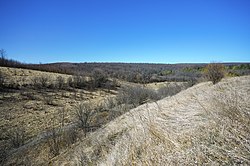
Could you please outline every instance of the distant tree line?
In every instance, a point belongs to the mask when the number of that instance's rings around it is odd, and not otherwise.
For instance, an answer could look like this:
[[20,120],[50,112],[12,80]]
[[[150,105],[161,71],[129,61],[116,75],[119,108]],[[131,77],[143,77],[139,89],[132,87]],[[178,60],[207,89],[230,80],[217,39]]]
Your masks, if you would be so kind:
[[[85,77],[89,77],[93,78],[98,76],[99,80],[95,83],[97,87],[101,86],[100,82],[108,78],[115,78],[120,80],[124,80],[129,82],[140,83],[160,82],[164,81],[187,82],[195,82],[203,76],[203,73],[207,64],[161,64],[139,63],[61,63],[39,64],[26,64],[10,59],[6,59],[6,51],[2,49],[0,52],[1,53],[0,66],[14,67],[30,69],[42,71],[52,72],[80,76]],[[250,63],[224,63],[227,72],[229,76],[233,76],[250,75]]]
[[0,49],[0,66],[9,67],[24,67],[25,65],[20,62],[16,61],[17,60],[9,59],[7,58],[7,54],[5,50],[4,49]]

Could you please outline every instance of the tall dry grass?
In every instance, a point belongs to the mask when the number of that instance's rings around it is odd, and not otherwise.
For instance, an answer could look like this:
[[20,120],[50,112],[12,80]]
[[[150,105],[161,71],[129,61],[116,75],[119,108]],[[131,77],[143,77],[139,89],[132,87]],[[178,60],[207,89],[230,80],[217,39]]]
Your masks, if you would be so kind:
[[[208,107],[197,98],[196,101],[200,105],[199,109],[203,112],[200,118],[204,118],[206,122],[195,126],[190,126],[188,131],[183,131],[186,124],[177,123],[173,128],[169,128],[169,124],[173,119],[167,117],[161,118],[157,115],[163,116],[163,111],[160,105],[156,103],[154,109],[150,108],[146,111],[133,113],[129,112],[136,126],[128,124],[126,129],[119,131],[109,133],[106,138],[102,137],[90,141],[91,150],[86,154],[81,153],[83,158],[87,161],[87,164],[100,165],[188,165],[250,165],[250,105],[248,92],[238,92],[231,87],[227,90],[218,88],[218,92],[213,94]],[[223,93],[226,91],[230,91],[230,93]],[[82,159],[80,164],[84,164]]]

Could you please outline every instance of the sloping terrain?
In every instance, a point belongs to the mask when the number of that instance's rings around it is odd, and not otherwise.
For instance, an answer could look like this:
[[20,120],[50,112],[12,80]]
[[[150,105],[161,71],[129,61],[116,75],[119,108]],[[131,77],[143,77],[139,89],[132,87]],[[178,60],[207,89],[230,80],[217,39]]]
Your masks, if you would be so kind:
[[213,86],[211,82],[201,83],[186,90],[181,92],[174,96],[165,98],[159,101],[142,105],[117,118],[103,127],[90,134],[80,142],[76,143],[63,153],[51,160],[50,164],[55,165],[182,165],[202,165],[206,164],[211,165],[233,165],[237,164],[250,165],[250,76],[239,77],[225,79]]
[[[67,84],[62,88],[58,88],[59,75],[66,81],[71,75],[60,74],[22,69],[0,67],[5,82],[10,88],[2,91],[0,97],[0,141],[0,159],[5,159],[3,155],[7,157],[4,165],[133,165],[199,165],[203,164],[216,165],[232,165],[236,164],[249,165],[250,159],[250,126],[250,106],[249,102],[250,96],[250,76],[230,78],[225,79],[215,85],[210,82],[201,83],[170,97],[165,98],[156,102],[147,103],[136,108],[115,119],[97,130],[88,133],[86,138],[80,129],[75,129],[76,121],[75,110],[77,105],[85,101],[91,101],[94,105],[98,105],[107,97],[119,93],[115,90],[110,90],[99,88],[91,90],[71,87]],[[143,85],[121,81],[120,86],[126,88],[132,86],[142,86],[139,92],[150,88],[171,95],[177,93],[176,89],[183,90],[189,83],[162,82]],[[104,110],[99,112],[101,121],[117,111]],[[35,86],[36,77],[41,82],[43,77],[47,78],[45,87],[39,85]],[[23,142],[17,142],[14,138],[24,135]],[[54,145],[61,146],[59,151],[54,152]],[[52,137],[55,133],[64,135],[57,137]],[[135,100],[138,96],[134,95],[130,100]],[[4,148],[9,144],[13,145],[9,148]],[[152,100],[143,100],[144,103]],[[13,143],[21,143],[16,145]]]
[[[5,131],[9,129],[13,128],[17,126],[26,128],[26,133],[28,137],[32,137],[47,129],[51,129],[52,125],[58,126],[60,119],[61,114],[64,114],[64,124],[72,123],[74,116],[74,111],[71,110],[80,102],[88,100],[99,102],[101,99],[110,94],[99,89],[90,91],[82,89],[66,89],[51,88],[37,87],[37,88],[32,85],[34,78],[40,77],[44,77],[48,79],[46,82],[48,84],[52,82],[55,82],[57,77],[61,76],[66,80],[71,75],[60,74],[31,70],[0,67],[1,71],[5,77],[6,84],[10,84],[16,88],[1,92],[0,99],[0,114],[1,112],[0,120],[1,118],[0,125],[1,131]],[[4,132],[0,134],[1,138],[6,137]]]
[[[84,139],[84,134],[88,134],[122,114],[139,105],[151,101],[155,101],[166,96],[173,95],[190,86],[185,82],[174,83],[176,82],[167,83],[169,82],[148,84],[131,83],[118,80],[118,84],[114,84],[106,87],[99,87],[93,88],[88,82],[91,78],[87,78],[77,75],[70,75],[44,72],[33,70],[4,67],[0,67],[0,90],[0,164],[9,165],[43,165],[52,160],[57,156],[67,151],[72,145]],[[83,103],[88,103],[95,112],[89,123],[89,126],[97,126],[84,131],[80,126],[78,112],[76,112]],[[108,77],[109,83],[113,80]]]
[[[94,103],[99,103],[106,97],[111,95],[112,97],[114,91],[108,91],[104,89],[95,89],[91,90],[87,89],[73,88],[65,84],[61,89],[57,87],[59,83],[58,79],[59,77],[62,84],[66,82],[68,78],[73,77],[70,75],[61,74],[23,69],[4,67],[0,67],[1,76],[4,80],[4,87],[0,86],[0,164],[11,156],[13,155],[15,159],[11,160],[11,164],[23,163],[23,159],[20,156],[29,158],[31,161],[31,157],[23,150],[29,151],[35,157],[43,156],[42,161],[46,161],[52,157],[51,153],[48,146],[44,146],[41,142],[48,142],[45,138],[49,137],[54,131],[57,131],[62,128],[67,128],[74,127],[76,122],[75,107],[80,103],[86,101],[90,101]],[[40,83],[42,82],[41,78],[44,78],[44,86]],[[15,160],[20,158],[20,162]]]

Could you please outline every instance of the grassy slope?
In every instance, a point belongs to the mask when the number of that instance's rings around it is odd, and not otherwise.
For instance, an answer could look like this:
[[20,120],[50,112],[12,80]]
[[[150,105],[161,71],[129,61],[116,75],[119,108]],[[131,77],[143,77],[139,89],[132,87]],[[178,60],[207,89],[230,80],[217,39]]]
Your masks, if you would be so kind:
[[[31,85],[33,77],[45,76],[49,78],[49,81],[55,81],[58,76],[62,76],[66,80],[70,75],[59,74],[32,70],[11,68],[5,67],[0,67],[1,73],[4,75],[6,84],[17,84],[22,88],[4,91],[0,93],[0,150],[6,146],[8,147],[8,151],[10,150],[19,153],[14,155],[14,158],[18,158],[22,159],[25,155],[22,147],[17,149],[13,149],[9,148],[9,138],[13,137],[13,131],[21,129],[25,131],[25,137],[24,146],[31,145],[33,146],[28,150],[31,155],[26,154],[31,161],[31,156],[35,158],[41,156],[43,162],[48,160],[52,157],[47,153],[48,149],[47,147],[39,147],[44,149],[35,150],[34,144],[39,144],[43,136],[52,129],[60,126],[62,122],[62,114],[64,114],[64,126],[70,125],[76,121],[74,108],[79,103],[87,100],[99,103],[104,97],[111,94],[99,89],[94,91],[89,91],[81,89],[64,89],[66,90],[59,89],[37,88],[33,88],[32,86],[24,87],[25,84]],[[11,161],[15,163],[16,159]]]
[[[250,121],[249,112],[250,76],[226,79],[214,86],[210,83],[201,83],[172,97],[169,97],[155,103],[148,103],[132,110],[126,114],[116,119],[97,131],[91,134],[86,138],[61,152],[60,156],[53,158],[47,154],[48,147],[39,146],[33,147],[26,153],[15,154],[13,158],[29,159],[31,163],[43,164],[49,160],[54,165],[70,164],[97,165],[128,165],[132,163],[139,165],[162,165],[166,163],[170,165],[189,164],[197,165],[202,163],[215,164],[249,164],[250,160],[249,145],[250,139],[249,131]],[[2,130],[7,127],[12,128],[18,125],[22,124],[25,128],[29,138],[47,130],[60,123],[60,119],[55,120],[59,114],[58,112],[64,107],[68,107],[66,114],[66,123],[72,122],[73,114],[70,108],[83,100],[89,99],[98,101],[107,94],[101,91],[95,92],[90,92],[78,89],[75,97],[75,92],[67,91],[49,91],[41,93],[36,90],[26,89],[27,91],[23,92],[19,90],[1,95],[0,105],[1,117],[0,126]],[[21,69],[4,68],[0,67],[1,71],[8,77],[8,81],[15,81],[22,85],[29,82],[32,77],[36,76],[45,75],[55,79],[59,75],[66,78],[70,76],[58,74]],[[43,96],[52,95],[57,97],[53,98],[54,104],[47,104]],[[160,88],[162,83],[147,85],[153,88]],[[29,99],[30,95],[35,95],[34,99]],[[3,131],[1,137],[5,137]]]
[[[107,91],[103,89],[99,89],[91,91],[80,89],[60,89],[42,88],[33,87],[33,79],[37,77],[49,77],[48,83],[56,83],[56,78],[61,75],[65,80],[72,75],[61,74],[31,70],[6,67],[0,67],[0,70],[4,77],[5,84],[14,85],[18,88],[5,90],[1,92],[0,99],[0,149],[6,149],[8,155],[6,164],[34,164],[32,163],[43,164],[55,157],[50,152],[50,148],[47,144],[48,140],[48,136],[53,128],[57,129],[61,129],[62,121],[62,116],[64,116],[64,128],[73,127],[76,121],[75,112],[75,106],[82,102],[89,100],[90,101],[97,105],[101,103],[105,97],[113,96],[116,92],[115,90]],[[10,140],[20,129],[24,131],[25,138],[24,143],[21,147],[9,147]],[[148,88],[157,89],[163,85],[163,83],[148,84]],[[141,85],[138,84],[121,81],[121,86]],[[100,117],[106,113],[100,113]],[[105,117],[102,118],[104,121]]]
[[52,165],[74,164],[91,165],[89,164],[98,165],[178,165],[182,164],[189,165],[200,165],[206,163],[210,165],[217,165],[226,164],[226,165],[239,164],[250,165],[250,134],[250,103],[250,76],[225,79],[213,86],[210,82],[201,83],[182,92],[174,96],[166,98],[157,102],[145,104],[134,109],[111,122],[102,128],[91,134],[86,138],[74,145],[65,152],[51,161]]

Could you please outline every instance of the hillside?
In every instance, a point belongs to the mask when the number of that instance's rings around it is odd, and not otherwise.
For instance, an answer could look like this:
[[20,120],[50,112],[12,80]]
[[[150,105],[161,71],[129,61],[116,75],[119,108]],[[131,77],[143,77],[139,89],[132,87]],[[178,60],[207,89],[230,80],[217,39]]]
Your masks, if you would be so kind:
[[[32,155],[44,157],[46,161],[53,157],[53,154],[49,148],[49,138],[55,132],[59,132],[62,128],[67,130],[67,135],[79,134],[76,128],[75,108],[80,103],[84,101],[98,103],[106,97],[114,95],[115,91],[111,89],[109,90],[103,88],[89,89],[86,84],[82,87],[71,87],[67,84],[67,80],[74,77],[70,75],[61,74],[31,70],[5,67],[0,67],[0,70],[3,81],[0,87],[0,165],[12,155],[20,155],[25,158],[26,156],[25,152],[29,151]],[[18,163],[23,165],[24,159],[17,160],[21,157],[14,157],[14,159],[10,162],[15,165]],[[69,144],[74,141],[76,136],[67,141]],[[102,116],[104,122],[105,116]],[[67,145],[62,145],[63,147]],[[41,150],[36,150],[37,148]]]
[[[173,95],[190,86],[188,82],[168,82],[145,84],[133,83],[95,75],[95,77],[87,77],[76,75],[69,75],[25,69],[5,67],[0,67],[0,115],[0,164],[9,165],[34,165],[35,162],[38,165],[43,165],[57,156],[65,152],[74,144],[84,139],[86,134],[87,135],[128,111],[144,103],[158,100],[164,97]],[[84,111],[86,105],[94,114],[89,119],[88,126],[82,126],[82,115],[80,111]]]
[[[157,82],[146,84],[133,83],[119,80],[114,86],[103,86],[102,81],[99,87],[94,78],[23,69],[0,67],[3,81],[0,87],[1,92],[0,99],[0,153],[0,163],[6,165],[113,165],[200,165],[206,163],[210,165],[228,165],[239,164],[248,165],[250,161],[249,157],[250,119],[249,115],[250,107],[249,103],[250,93],[250,76],[227,78],[214,85],[210,82],[203,82],[188,88],[190,84],[186,82]],[[89,108],[95,112],[91,118],[87,127],[94,126],[94,128],[82,128],[77,114],[77,110]],[[112,78],[101,79],[107,83],[112,83]]]
[[233,165],[237,164],[250,165],[250,113],[249,115],[250,107],[250,76],[239,77],[224,79],[219,83],[215,85],[209,82],[201,83],[186,90],[181,92],[174,96],[165,98],[159,101],[142,105],[117,118],[100,129],[92,133],[86,138],[75,144],[62,154],[55,158],[50,162],[54,165],[183,165],[201,165],[205,164],[214,165]]

